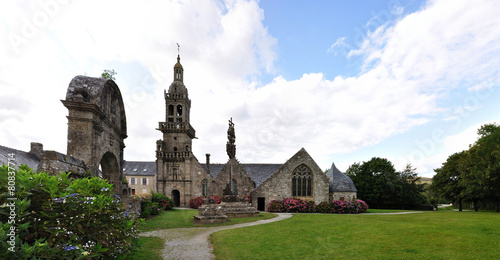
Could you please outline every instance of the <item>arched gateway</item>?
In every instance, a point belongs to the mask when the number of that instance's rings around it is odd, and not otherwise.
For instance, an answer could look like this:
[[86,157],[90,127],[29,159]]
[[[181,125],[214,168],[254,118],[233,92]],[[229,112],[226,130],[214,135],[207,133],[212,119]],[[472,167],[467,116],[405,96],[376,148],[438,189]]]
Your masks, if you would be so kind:
[[128,201],[128,185],[124,183],[123,172],[123,158],[124,140],[127,136],[126,121],[124,106],[120,90],[114,81],[112,80],[82,76],[76,76],[70,83],[67,90],[66,99],[61,101],[69,111],[68,125],[67,155],[80,159],[85,163],[90,172],[96,175],[100,175],[113,185],[116,194],[121,196],[124,201]]

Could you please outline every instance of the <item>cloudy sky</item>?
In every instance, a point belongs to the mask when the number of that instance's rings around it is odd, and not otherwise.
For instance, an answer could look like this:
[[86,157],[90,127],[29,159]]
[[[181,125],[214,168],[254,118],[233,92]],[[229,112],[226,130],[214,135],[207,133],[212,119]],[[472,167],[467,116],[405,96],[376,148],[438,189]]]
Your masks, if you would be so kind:
[[400,171],[407,162],[414,165],[421,176],[429,177],[453,153],[465,149],[476,140],[476,130],[481,124],[500,121],[499,89],[500,71],[500,1],[397,1],[296,1],[274,0],[248,1],[244,0],[212,1],[96,1],[42,0],[37,1],[1,1],[0,7],[0,145],[27,151],[31,141],[42,142],[45,149],[66,152],[67,110],[59,100],[64,99],[69,82],[76,75],[99,76],[104,69],[114,69],[125,102],[129,136],[126,140],[125,160],[154,161],[155,140],[162,138],[156,128],[165,118],[163,91],[171,84],[179,43],[185,83],[192,101],[191,123],[198,133],[192,148],[199,161],[204,161],[204,153],[212,153],[212,162],[224,163],[228,158],[225,151],[227,120],[232,116],[236,130],[237,158],[242,162],[283,163],[304,146],[323,170],[334,162],[343,172],[354,162],[366,161],[375,156],[389,158]]

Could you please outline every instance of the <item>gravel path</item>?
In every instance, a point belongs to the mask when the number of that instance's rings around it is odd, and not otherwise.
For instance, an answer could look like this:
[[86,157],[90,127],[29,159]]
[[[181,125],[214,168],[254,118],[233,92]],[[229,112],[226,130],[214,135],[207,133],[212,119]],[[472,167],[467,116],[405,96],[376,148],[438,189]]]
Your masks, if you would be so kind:
[[227,226],[213,227],[206,227],[184,228],[158,230],[141,233],[140,236],[150,237],[152,236],[161,238],[165,240],[165,247],[162,252],[163,259],[195,259],[199,260],[208,259],[212,259],[216,258],[212,254],[212,249],[209,240],[210,233],[211,234],[218,231],[236,228],[258,225],[274,222],[290,218],[293,215],[290,213],[279,213],[277,217],[270,219],[253,222]]

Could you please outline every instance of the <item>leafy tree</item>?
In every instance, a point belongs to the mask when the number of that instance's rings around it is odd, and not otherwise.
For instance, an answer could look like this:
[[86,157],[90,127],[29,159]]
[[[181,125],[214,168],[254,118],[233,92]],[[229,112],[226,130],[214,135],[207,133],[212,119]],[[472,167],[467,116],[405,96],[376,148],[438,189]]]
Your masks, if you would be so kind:
[[424,185],[419,183],[420,178],[417,175],[416,170],[409,163],[402,172],[397,172],[391,162],[384,158],[375,157],[366,162],[353,164],[346,170],[346,175],[350,177],[356,185],[358,192],[358,197],[371,205],[392,204],[399,204],[403,205],[424,203],[425,199],[423,193],[424,189]]
[[419,178],[416,172],[416,168],[413,168],[411,164],[407,164],[404,170],[398,173],[401,187],[399,197],[401,204],[420,204],[424,202],[424,198],[423,194],[424,190],[424,184],[419,184]]
[[463,176],[467,184],[466,193],[474,202],[475,208],[477,212],[478,200],[495,200],[496,210],[499,211],[500,191],[500,126],[493,124],[485,124],[478,131],[478,135],[480,136],[473,146],[468,150],[467,173]]
[[465,197],[466,199],[466,191],[465,193],[466,186],[463,179],[464,175],[464,170],[466,166],[467,158],[467,151],[461,151],[463,152],[453,154],[449,157],[445,163],[443,163],[442,167],[434,170],[436,173],[432,180],[431,189],[437,192],[445,197],[445,198],[459,203],[459,211],[462,211],[462,202]]
[[118,74],[112,69],[113,70],[104,70],[102,74],[101,73],[101,78],[113,80],[115,80],[115,79],[114,75]]
[[350,166],[347,171],[347,175],[351,177],[357,188],[359,198],[366,201],[370,205],[376,204],[378,205],[382,204],[397,203],[397,191],[399,188],[399,184],[398,177],[393,165],[388,159],[375,157],[370,160],[370,161],[361,163],[363,164],[356,163]]

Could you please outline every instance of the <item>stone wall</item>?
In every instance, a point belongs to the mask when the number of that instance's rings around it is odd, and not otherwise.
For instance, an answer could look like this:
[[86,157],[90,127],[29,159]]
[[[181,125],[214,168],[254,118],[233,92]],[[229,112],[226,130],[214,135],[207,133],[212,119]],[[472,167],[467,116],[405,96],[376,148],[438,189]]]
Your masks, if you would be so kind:
[[187,157],[184,161],[176,162],[168,162],[161,160],[157,160],[157,188],[159,193],[164,194],[175,201],[174,195],[174,191],[179,191],[179,196],[178,201],[180,207],[189,207],[189,201],[193,198],[202,196],[202,180],[207,178],[207,183],[211,183],[211,178],[194,157]]
[[209,194],[212,195],[222,196],[224,192],[223,192],[229,182],[230,178],[231,179],[235,180],[237,185],[237,195],[239,196],[250,195],[251,191],[256,187],[254,182],[241,165],[237,159],[230,159],[224,166],[214,179],[211,184],[209,188]]
[[350,201],[354,199],[356,199],[357,193],[358,192],[334,192],[330,194],[330,202],[336,200],[342,200],[342,197],[344,201]]
[[314,161],[304,148],[303,148],[293,156],[272,175],[251,193],[252,201],[252,205],[258,208],[259,198],[265,198],[266,211],[267,209],[267,204],[273,200],[281,200],[292,197],[292,173],[297,166],[304,164],[312,170],[313,179],[312,188],[312,196],[308,197],[298,197],[302,199],[314,201],[317,204],[324,201],[328,201],[329,197],[329,180],[324,173]]
[[44,172],[49,173],[54,175],[63,172],[71,173],[71,176],[75,178],[82,178],[88,170],[85,164],[82,160],[53,151],[44,151],[37,169],[38,172]]

